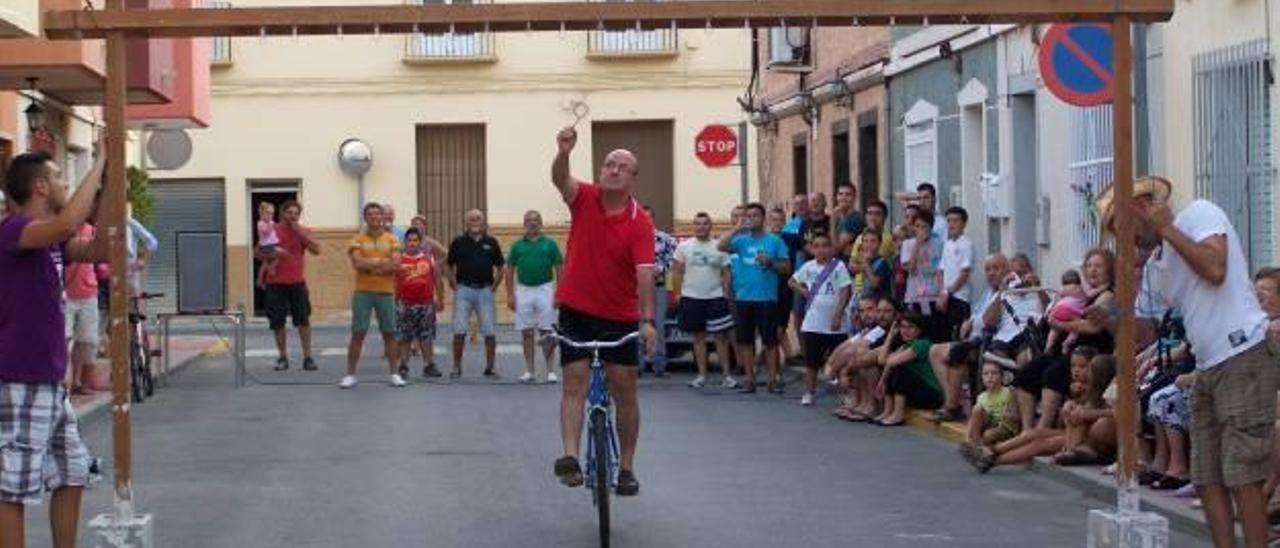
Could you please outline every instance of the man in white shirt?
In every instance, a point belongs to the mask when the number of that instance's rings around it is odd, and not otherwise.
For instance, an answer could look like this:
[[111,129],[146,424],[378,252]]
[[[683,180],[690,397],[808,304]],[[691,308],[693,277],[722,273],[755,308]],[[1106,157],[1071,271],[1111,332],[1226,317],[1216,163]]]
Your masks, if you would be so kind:
[[[960,396],[962,384],[969,374],[969,367],[975,366],[978,360],[977,351],[981,348],[984,333],[991,333],[990,350],[1003,355],[1013,355],[1022,345],[1025,324],[1042,313],[1038,295],[1027,293],[1006,293],[1002,291],[1009,272],[1009,261],[1003,254],[993,253],[984,259],[984,276],[988,287],[969,317],[959,327],[959,342],[933,345],[930,351],[930,361],[938,378],[944,380],[944,405],[937,415],[939,420],[962,420]],[[1010,315],[1004,306],[1006,302],[1014,312]]]
[[947,341],[954,340],[957,331],[971,314],[969,281],[973,258],[973,246],[964,234],[968,219],[967,210],[957,206],[946,210],[946,222],[947,234],[942,255],[943,287],[936,304],[945,319]]
[[725,288],[729,286],[730,258],[728,254],[719,250],[716,241],[711,239],[712,220],[706,212],[699,212],[694,219],[695,237],[681,242],[676,248],[674,255],[674,271],[682,275],[681,296],[679,303],[678,323],[681,330],[692,334],[694,341],[693,346],[698,375],[689,385],[694,388],[703,388],[708,372],[706,339],[709,332],[714,338],[718,360],[724,377],[722,383],[725,388],[732,389],[738,386],[732,375],[728,331],[735,326],[726,298]]
[[[1222,548],[1236,545],[1232,515],[1240,515],[1247,546],[1264,546],[1269,532],[1262,486],[1269,473],[1277,389],[1280,385],[1280,367],[1268,347],[1268,321],[1252,290],[1248,267],[1238,236],[1224,211],[1210,202],[1196,199],[1174,216],[1168,204],[1172,186],[1168,180],[1146,176],[1134,182],[1134,199],[1131,213],[1138,221],[1135,239],[1139,249],[1152,252],[1145,265],[1150,288],[1182,313],[1188,340],[1197,358],[1196,382],[1191,391],[1191,478],[1201,496],[1215,546]],[[1115,213],[1112,188],[1100,195],[1096,203],[1105,229],[1110,230]]]

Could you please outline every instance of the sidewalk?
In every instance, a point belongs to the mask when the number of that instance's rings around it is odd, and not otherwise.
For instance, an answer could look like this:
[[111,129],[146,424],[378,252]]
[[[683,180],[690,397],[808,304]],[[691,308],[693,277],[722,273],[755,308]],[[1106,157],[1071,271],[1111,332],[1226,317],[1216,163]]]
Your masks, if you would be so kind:
[[[1102,474],[1102,466],[1088,466],[1062,467],[1054,464],[1046,457],[1039,457],[1027,468],[1032,472],[1041,474],[1071,486],[1090,496],[1106,502],[1106,506],[1113,506],[1116,496],[1115,477]],[[1140,492],[1143,509],[1160,514],[1169,520],[1170,529],[1201,537],[1207,537],[1208,527],[1202,511],[1191,506],[1191,499],[1174,498],[1172,491],[1154,491],[1141,486]],[[908,424],[915,429],[957,444],[966,440],[966,423],[953,422],[937,424],[931,419],[931,412],[914,410],[909,413]]]
[[[175,373],[203,356],[217,354],[228,350],[225,343],[220,337],[206,336],[194,336],[174,335],[170,341],[170,374]],[[71,396],[72,404],[80,421],[84,423],[91,422],[109,412],[112,394],[108,391],[79,396]],[[98,367],[109,369],[110,365],[106,358],[97,358]],[[153,370],[158,371],[162,358],[155,357],[152,363]],[[158,384],[157,390],[164,388]],[[158,345],[160,340],[156,339]]]

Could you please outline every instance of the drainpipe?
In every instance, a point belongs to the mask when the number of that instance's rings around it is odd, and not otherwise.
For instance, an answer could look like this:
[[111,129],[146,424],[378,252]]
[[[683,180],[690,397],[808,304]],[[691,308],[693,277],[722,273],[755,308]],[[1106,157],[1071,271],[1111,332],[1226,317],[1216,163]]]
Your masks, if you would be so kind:
[[1134,77],[1135,147],[1134,151],[1135,167],[1135,175],[1140,176],[1150,174],[1151,154],[1151,138],[1148,87],[1148,58],[1147,33],[1148,25],[1144,23],[1133,24],[1134,36]]

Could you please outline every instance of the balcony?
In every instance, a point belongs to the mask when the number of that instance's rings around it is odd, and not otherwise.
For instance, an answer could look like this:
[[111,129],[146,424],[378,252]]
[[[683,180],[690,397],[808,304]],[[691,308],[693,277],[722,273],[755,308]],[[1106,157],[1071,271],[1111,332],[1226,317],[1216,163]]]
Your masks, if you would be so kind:
[[[40,91],[66,104],[81,105],[102,104],[105,98],[105,45],[103,40],[47,40],[40,37],[4,40],[0,57],[0,89],[27,89],[32,78]],[[169,101],[164,79],[171,78],[172,67],[163,65],[164,52],[159,49],[153,51],[147,41],[140,41],[138,46],[142,59],[133,57],[135,49],[130,49],[130,68],[127,75],[127,101],[137,104],[153,104]],[[84,9],[81,0],[40,0],[41,11]]]
[[[170,101],[164,104],[148,105],[137,105],[131,104],[126,106],[126,120],[131,128],[144,127],[154,129],[202,128],[208,126],[211,119],[211,101],[209,53],[209,38],[177,38],[167,40],[170,69],[164,78],[170,86]],[[174,8],[188,8],[193,6],[193,0],[172,0]]]
[[[208,56],[209,64],[214,67],[225,67],[233,65],[232,50],[232,41],[230,36],[218,36],[210,39],[208,47]],[[231,2],[216,0],[204,3],[206,8],[218,9],[231,7]]]
[[679,55],[678,42],[678,31],[674,28],[656,29],[598,30],[589,32],[587,58],[596,59],[667,58]]
[[411,34],[406,37],[404,57],[404,62],[411,65],[452,63],[488,63],[497,61],[495,50],[495,41],[493,33],[482,32],[478,33],[423,33]]
[[0,38],[17,38],[38,36],[40,30],[40,0],[0,0]]

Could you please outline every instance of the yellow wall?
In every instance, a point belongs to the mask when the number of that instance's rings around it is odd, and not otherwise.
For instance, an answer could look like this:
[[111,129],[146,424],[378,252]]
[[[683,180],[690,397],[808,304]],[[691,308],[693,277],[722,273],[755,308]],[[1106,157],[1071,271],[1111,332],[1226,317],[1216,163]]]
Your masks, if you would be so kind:
[[[674,120],[674,214],[678,222],[704,210],[723,217],[739,201],[741,184],[739,168],[708,169],[694,157],[694,137],[703,126],[713,123],[735,124],[746,119],[735,99],[744,93],[750,76],[750,39],[746,30],[707,31],[680,31],[675,55],[650,59],[589,59],[587,32],[508,33],[495,36],[495,61],[422,65],[404,63],[404,35],[326,37],[234,38],[230,66],[213,68],[213,122],[209,129],[193,131],[194,155],[182,170],[152,173],[156,178],[206,178],[226,181],[227,245],[244,250],[251,240],[247,181],[268,179],[301,180],[300,200],[304,207],[303,222],[334,235],[355,230],[358,198],[356,183],[338,169],[335,150],[344,139],[359,138],[373,147],[373,167],[365,178],[367,200],[396,204],[401,224],[417,209],[416,126],[423,124],[484,124],[486,128],[487,211],[492,225],[517,227],[525,209],[540,209],[548,226],[567,223],[569,212],[549,183],[549,165],[555,151],[554,134],[573,121],[571,101],[584,101],[591,113],[579,126],[580,140],[571,165],[576,176],[591,179],[591,121]],[[246,280],[232,283],[232,302],[248,291],[249,268],[247,254],[231,254],[228,266],[229,277]],[[313,287],[313,300],[325,301],[323,308],[338,310],[339,299],[316,299],[331,290],[345,291],[341,281],[326,274],[323,287]],[[746,140],[752,163],[756,157],[754,128]],[[749,169],[751,197],[756,197],[756,172]],[[268,3],[236,2],[237,6]]]
[[[1165,103],[1164,107],[1166,159],[1166,172],[1175,185],[1175,199],[1184,203],[1194,197],[1194,162],[1193,57],[1198,54],[1264,37],[1268,34],[1266,13],[1264,9],[1265,0],[1238,0],[1205,2],[1178,0],[1173,18],[1163,30],[1163,58]],[[1271,13],[1271,26],[1276,29],[1280,16]],[[1272,110],[1274,114],[1276,104],[1275,87],[1272,86]],[[1279,147],[1280,143],[1273,139],[1273,147]],[[1278,149],[1273,149],[1273,158]]]

